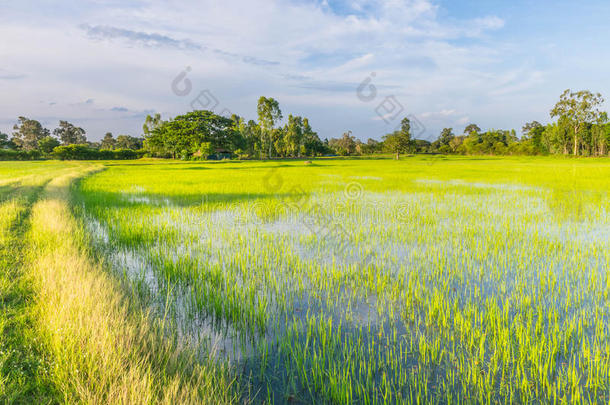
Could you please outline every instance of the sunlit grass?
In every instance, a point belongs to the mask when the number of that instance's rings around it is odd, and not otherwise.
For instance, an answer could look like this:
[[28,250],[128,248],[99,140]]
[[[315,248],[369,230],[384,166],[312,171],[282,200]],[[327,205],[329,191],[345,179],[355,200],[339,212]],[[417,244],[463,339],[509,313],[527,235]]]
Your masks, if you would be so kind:
[[162,320],[149,316],[147,310],[128,298],[129,292],[116,278],[106,272],[91,253],[88,235],[73,216],[70,204],[70,187],[75,180],[103,167],[90,164],[28,163],[20,166],[0,165],[0,178],[6,176],[6,181],[0,191],[0,322],[0,401],[7,403],[139,403],[229,403],[234,401],[237,383],[214,359],[201,363],[193,351],[167,335]]

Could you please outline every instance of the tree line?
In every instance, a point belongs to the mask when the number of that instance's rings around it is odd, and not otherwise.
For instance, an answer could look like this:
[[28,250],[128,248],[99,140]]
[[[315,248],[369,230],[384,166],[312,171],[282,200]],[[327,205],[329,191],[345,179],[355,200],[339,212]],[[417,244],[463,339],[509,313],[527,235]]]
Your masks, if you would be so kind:
[[24,160],[35,159],[47,157],[65,159],[130,159],[142,155],[143,139],[127,135],[120,135],[115,138],[109,131],[100,142],[91,142],[87,140],[86,131],[82,128],[76,126],[68,121],[60,120],[58,127],[51,131],[43,126],[39,121],[21,116],[13,128],[12,138],[7,134],[0,132],[0,158],[7,159]]
[[557,120],[546,125],[542,125],[537,121],[526,123],[521,130],[522,134],[519,138],[515,129],[507,130],[493,129],[484,131],[476,124],[467,125],[462,134],[455,134],[453,128],[444,128],[435,141],[412,139],[409,120],[405,117],[399,130],[384,136],[382,141],[371,139],[364,143],[353,137],[348,130],[340,139],[331,139],[329,144],[336,153],[343,155],[366,155],[380,153],[395,153],[397,157],[402,153],[429,153],[475,155],[546,155],[607,156],[610,152],[610,124],[607,113],[600,109],[604,101],[602,95],[585,90],[575,92],[568,89],[562,93],[559,100],[550,112],[550,117]]
[[258,122],[234,115],[230,118],[221,117],[209,111],[194,111],[163,122],[160,116],[148,117],[144,125],[144,145],[146,150],[159,156],[188,159],[215,155],[218,151],[235,157],[261,159],[333,155],[348,156],[393,153],[398,159],[401,154],[416,153],[428,153],[478,155],[539,155],[558,154],[580,156],[606,156],[610,151],[610,124],[607,113],[599,110],[605,99],[598,93],[594,94],[587,90],[575,92],[567,89],[550,112],[550,116],[557,120],[544,126],[536,121],[524,124],[520,138],[515,130],[492,129],[484,131],[476,124],[467,125],[462,134],[455,134],[453,128],[444,128],[435,141],[412,138],[411,123],[407,117],[403,119],[399,128],[377,140],[371,138],[365,143],[353,136],[351,131],[346,131],[341,137],[321,140],[311,127],[307,118],[290,115],[284,125],[277,125],[284,118],[278,102],[272,98],[260,97],[257,107]]
[[607,156],[610,151],[610,124],[607,113],[600,110],[605,99],[598,93],[566,90],[549,114],[555,121],[546,125],[534,121],[523,125],[520,138],[515,130],[483,130],[475,124],[468,124],[462,134],[455,134],[452,128],[444,128],[433,142],[412,137],[410,120],[404,117],[399,128],[377,140],[371,138],[365,143],[353,136],[351,131],[346,131],[341,137],[322,140],[312,128],[308,118],[289,114],[284,124],[280,124],[284,117],[277,100],[261,96],[257,105],[258,121],[245,119],[235,114],[229,118],[218,115],[211,111],[197,110],[164,121],[159,114],[147,116],[143,125],[143,136],[120,135],[116,138],[108,132],[100,142],[89,142],[83,129],[65,121],[60,121],[58,127],[51,132],[35,120],[19,116],[12,138],[0,132],[0,158],[16,158],[31,159],[48,156],[63,159],[128,159],[145,156],[181,159],[209,159],[232,158],[259,159],[312,157],[317,156],[348,156],[393,153],[398,159],[401,154],[428,153],[475,155],[537,155],[558,154],[580,156]]

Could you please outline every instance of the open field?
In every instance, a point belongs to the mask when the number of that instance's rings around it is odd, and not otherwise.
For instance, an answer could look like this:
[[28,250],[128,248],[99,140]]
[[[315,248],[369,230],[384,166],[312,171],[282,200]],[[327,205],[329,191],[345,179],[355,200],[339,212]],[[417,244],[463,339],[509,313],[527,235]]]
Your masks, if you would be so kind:
[[515,158],[467,158],[434,156],[389,160],[337,160],[197,163],[156,161],[88,163],[0,163],[1,297],[0,398],[8,402],[45,402],[200,403],[598,403],[610,401],[610,276],[610,161],[599,159]]

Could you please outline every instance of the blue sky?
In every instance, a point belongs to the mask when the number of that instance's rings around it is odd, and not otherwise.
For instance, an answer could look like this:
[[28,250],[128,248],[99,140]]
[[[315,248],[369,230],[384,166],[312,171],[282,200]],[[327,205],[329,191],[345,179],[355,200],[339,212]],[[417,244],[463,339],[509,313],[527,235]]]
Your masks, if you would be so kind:
[[[51,130],[64,118],[86,129],[90,139],[98,140],[106,133],[140,135],[145,114],[159,111],[165,119],[186,112],[194,106],[212,108],[218,113],[236,113],[250,119],[256,118],[256,100],[262,95],[277,98],[284,113],[307,116],[322,138],[337,137],[349,129],[360,139],[378,138],[394,129],[404,115],[414,118],[426,129],[418,132],[420,138],[435,139],[444,126],[459,132],[471,121],[484,128],[518,129],[528,120],[549,121],[548,112],[564,89],[589,89],[610,97],[609,62],[610,2],[590,1],[580,4],[572,1],[376,0],[179,0],[9,1],[0,0],[0,130],[8,134],[20,114],[39,120]],[[374,86],[373,98],[368,85]]]

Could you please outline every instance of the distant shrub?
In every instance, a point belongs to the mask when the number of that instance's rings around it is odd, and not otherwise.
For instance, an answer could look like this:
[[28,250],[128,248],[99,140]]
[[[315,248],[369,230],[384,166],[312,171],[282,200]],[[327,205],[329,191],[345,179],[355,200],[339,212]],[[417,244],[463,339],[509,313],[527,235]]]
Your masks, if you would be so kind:
[[61,160],[127,160],[140,158],[144,155],[145,151],[140,150],[136,151],[129,149],[125,149],[109,150],[105,149],[99,150],[90,148],[84,145],[65,145],[54,148],[52,156]]
[[9,149],[0,149],[0,160],[6,161],[11,160],[36,160],[41,158],[41,152],[37,150],[24,151],[20,150],[20,151]]
[[120,149],[112,151],[114,156],[113,159],[120,160],[126,160],[135,159],[139,158],[137,152],[131,149]]

